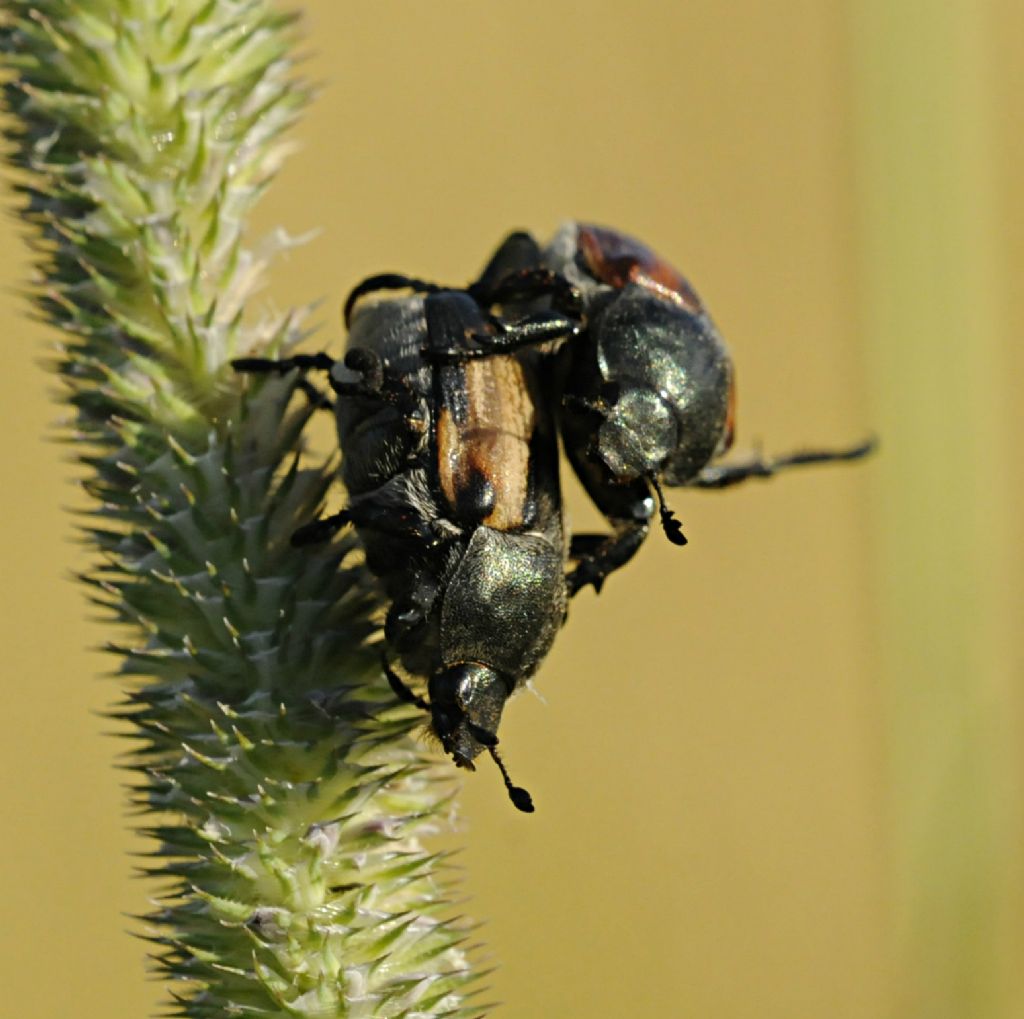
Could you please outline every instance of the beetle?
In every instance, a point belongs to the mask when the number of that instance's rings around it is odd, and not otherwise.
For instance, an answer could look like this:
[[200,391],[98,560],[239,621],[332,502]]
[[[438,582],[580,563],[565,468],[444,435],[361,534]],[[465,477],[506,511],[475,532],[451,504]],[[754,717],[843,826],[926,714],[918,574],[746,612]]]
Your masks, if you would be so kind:
[[[238,358],[232,365],[243,372],[325,371],[336,400],[333,404],[342,454],[341,477],[350,498],[343,511],[308,524],[293,535],[294,545],[326,539],[346,524],[354,524],[365,551],[367,566],[380,580],[390,603],[386,616],[384,669],[395,695],[429,713],[431,729],[457,766],[474,769],[474,759],[486,750],[498,765],[511,800],[522,811],[534,810],[529,793],[512,783],[497,750],[499,721],[506,701],[540,665],[565,618],[567,593],[554,394],[540,343],[578,333],[578,321],[554,310],[527,313],[514,323],[488,314],[468,292],[424,285],[410,296],[367,302],[365,297],[391,288],[398,276],[371,277],[354,289],[347,303],[348,349],[341,363],[324,353],[276,359]],[[452,360],[446,353],[466,343],[485,342],[499,334],[516,339],[517,353],[478,360]],[[427,698],[415,693],[394,666],[427,680]],[[506,266],[502,260],[486,279],[493,288]]]
[[[578,564],[568,577],[570,597],[589,584],[599,592],[607,576],[633,558],[648,533],[657,503],[663,532],[675,545],[687,544],[680,523],[667,507],[662,485],[722,489],[754,477],[765,478],[791,466],[861,459],[875,447],[873,439],[839,450],[809,449],[767,459],[758,455],[733,463],[716,462],[731,448],[735,429],[735,375],[730,355],[703,303],[683,275],[641,242],[615,229],[568,221],[543,250],[527,232],[515,231],[500,245],[490,264],[507,269],[505,276],[495,271],[470,285],[468,291],[486,309],[501,304],[505,313],[546,308],[579,320],[583,328],[563,335],[552,352],[560,406],[560,431],[568,459],[593,502],[612,525],[611,535],[574,535],[570,555]],[[444,353],[450,359],[482,357],[515,349],[530,338],[498,331]]]

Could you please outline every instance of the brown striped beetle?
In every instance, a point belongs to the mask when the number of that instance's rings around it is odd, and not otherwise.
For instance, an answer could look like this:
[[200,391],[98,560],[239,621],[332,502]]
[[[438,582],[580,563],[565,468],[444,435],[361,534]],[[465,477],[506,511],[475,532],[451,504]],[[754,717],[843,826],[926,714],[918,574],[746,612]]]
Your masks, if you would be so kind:
[[[506,699],[538,669],[565,617],[567,594],[555,407],[558,400],[540,343],[575,336],[579,320],[556,311],[528,312],[514,322],[488,314],[467,291],[442,288],[391,274],[366,280],[351,293],[345,309],[349,347],[342,363],[323,353],[279,359],[239,358],[232,365],[243,372],[325,371],[335,398],[333,405],[342,455],[341,476],[350,500],[342,512],[313,522],[293,535],[295,545],[326,539],[347,523],[356,526],[369,568],[381,581],[390,603],[386,618],[384,670],[397,697],[430,713],[432,731],[458,766],[473,769],[475,758],[486,749],[498,765],[513,804],[522,811],[534,810],[529,793],[513,784],[497,751],[497,730]],[[517,352],[478,360],[451,357],[451,350],[499,338],[513,342]],[[369,302],[364,297],[398,287],[413,289],[413,295]],[[413,691],[396,669],[426,679],[427,698]],[[501,266],[486,271],[480,285],[501,292],[493,275]],[[319,403],[331,403],[302,379],[303,389]]]

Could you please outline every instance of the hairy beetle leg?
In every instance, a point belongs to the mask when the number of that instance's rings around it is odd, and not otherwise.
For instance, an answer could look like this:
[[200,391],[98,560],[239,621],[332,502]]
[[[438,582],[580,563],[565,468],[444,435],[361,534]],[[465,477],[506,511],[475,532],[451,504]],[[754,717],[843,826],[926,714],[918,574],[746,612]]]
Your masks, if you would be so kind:
[[408,429],[417,434],[422,433],[424,426],[422,415],[417,414],[422,400],[405,378],[395,374],[377,352],[365,347],[353,347],[347,351],[343,363],[347,369],[362,374],[362,380],[355,382],[338,380],[332,375],[330,381],[332,389],[338,396],[369,398],[392,404],[403,416]]
[[392,500],[381,494],[387,490],[383,488],[374,494],[354,498],[342,512],[347,516],[347,520],[358,528],[379,533],[400,540],[413,542],[418,546],[428,549],[437,547],[452,539],[453,534],[437,527],[434,521],[427,519],[410,503]]
[[577,561],[592,557],[609,539],[609,535],[602,533],[591,533],[576,533],[571,536],[569,546],[569,557]]
[[352,522],[351,516],[347,510],[343,510],[328,517],[317,519],[297,529],[292,535],[290,541],[291,545],[296,548],[328,541],[340,530]]
[[430,706],[424,698],[416,694],[408,687],[404,681],[390,666],[385,655],[382,653],[382,667],[390,687],[400,701],[413,705],[425,712],[430,713]]
[[457,364],[476,359],[511,353],[526,347],[574,337],[580,333],[581,327],[580,322],[556,312],[539,312],[510,323],[504,323],[495,318],[489,320],[495,329],[495,333],[473,333],[466,336],[464,345],[445,347],[424,347],[421,354],[426,360],[442,364]]
[[578,565],[565,576],[569,596],[573,597],[586,586],[593,586],[596,593],[600,593],[606,578],[631,560],[645,539],[649,530],[648,522],[635,521],[626,524],[612,535],[584,534],[573,536],[570,547],[570,555],[578,561]]
[[526,231],[516,230],[507,235],[492,256],[476,281],[466,289],[476,299],[478,295],[483,295],[484,299],[478,303],[486,303],[486,295],[493,293],[500,284],[506,279],[534,269],[542,265],[543,254],[539,245],[534,237]]
[[357,301],[368,294],[385,290],[410,289],[418,293],[433,293],[442,289],[439,285],[403,274],[391,273],[383,273],[371,276],[359,283],[349,294],[344,305],[343,313],[344,321],[347,327],[350,323],[352,311]]
[[877,446],[876,440],[871,438],[851,447],[838,450],[805,450],[767,459],[758,455],[744,461],[729,465],[706,467],[692,480],[686,483],[688,487],[716,489],[726,488],[752,478],[770,478],[780,470],[803,465],[857,460],[870,454]]
[[234,359],[229,363],[237,371],[245,373],[275,373],[281,376],[295,369],[300,371],[317,370],[330,371],[336,362],[331,356],[321,351],[320,353],[309,355],[301,354],[279,359],[249,357]]
[[[411,392],[404,380],[389,375],[386,365],[375,352],[366,348],[354,347],[347,352],[343,362],[346,367],[364,376],[359,382],[340,381],[330,374],[327,381],[337,395],[377,398],[398,403],[408,402]],[[231,365],[235,370],[243,373],[284,375],[293,370],[331,372],[337,361],[325,352],[309,355],[301,354],[282,359],[242,358],[232,360]],[[317,405],[331,405],[329,399],[304,379],[300,379],[296,385]]]
[[334,411],[334,402],[305,378],[300,378],[296,383],[296,388],[306,396],[313,408],[320,410]]
[[564,276],[549,269],[533,267],[516,270],[494,283],[482,279],[466,289],[480,304],[488,306],[499,305],[512,301],[528,301],[550,296],[553,309],[578,316],[582,311],[582,296],[579,290]]
[[[322,370],[329,371],[334,364],[334,359],[323,352],[313,355],[296,355],[288,358],[276,359],[250,357],[231,360],[231,365],[237,372],[257,374],[273,374],[283,375],[293,370],[304,372],[310,370]],[[306,396],[312,406],[317,409],[334,410],[334,405],[330,398],[310,383],[307,379],[300,377],[295,384],[296,388]]]

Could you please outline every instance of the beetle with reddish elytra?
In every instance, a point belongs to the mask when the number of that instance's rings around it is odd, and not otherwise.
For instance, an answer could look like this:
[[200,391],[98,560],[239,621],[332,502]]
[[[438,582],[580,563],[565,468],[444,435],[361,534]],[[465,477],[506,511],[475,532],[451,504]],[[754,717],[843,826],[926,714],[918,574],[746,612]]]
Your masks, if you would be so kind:
[[654,509],[650,491],[656,495],[665,534],[676,544],[685,544],[682,528],[666,507],[661,485],[721,489],[752,478],[767,478],[788,467],[857,460],[874,450],[872,438],[839,450],[807,449],[769,458],[756,455],[731,463],[716,462],[732,447],[735,430],[735,375],[732,362],[715,326],[694,289],[677,270],[637,240],[615,230],[570,221],[561,228],[541,254],[541,264],[574,286],[587,326],[566,351],[561,431],[567,455],[592,500],[613,525],[612,535],[591,538],[590,550],[570,579],[570,594],[591,583],[598,590],[607,574],[629,561],[645,538]]

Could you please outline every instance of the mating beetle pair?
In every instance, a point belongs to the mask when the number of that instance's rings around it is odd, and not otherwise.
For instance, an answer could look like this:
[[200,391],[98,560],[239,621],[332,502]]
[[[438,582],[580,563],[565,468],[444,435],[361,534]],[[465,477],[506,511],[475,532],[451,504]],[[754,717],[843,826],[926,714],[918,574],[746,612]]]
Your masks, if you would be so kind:
[[[727,352],[699,299],[681,275],[637,241],[616,231],[570,222],[543,249],[525,232],[509,235],[475,283],[452,289],[394,273],[370,277],[354,289],[344,307],[350,342],[343,364],[324,354],[269,360],[249,357],[233,363],[243,371],[326,370],[333,391],[348,504],[342,512],[299,530],[295,543],[324,539],[348,522],[357,527],[371,571],[380,578],[391,603],[384,628],[388,649],[407,674],[426,677],[429,702],[413,692],[386,657],[385,670],[396,695],[430,713],[432,729],[457,765],[469,768],[484,749],[493,755],[516,807],[533,810],[528,793],[512,784],[496,750],[498,725],[506,699],[539,667],[564,619],[567,599],[589,584],[599,590],[607,576],[632,558],[647,534],[657,503],[664,532],[677,545],[687,540],[665,503],[661,485],[720,488],[797,464],[855,459],[869,452],[870,442],[841,451],[812,451],[721,466],[711,463],[730,447],[733,431],[733,372]],[[558,433],[572,467],[611,526],[611,534],[564,537],[558,471]],[[405,289],[413,295],[367,302],[369,294]]]
[[[461,359],[456,355],[468,336],[509,335],[511,326],[489,313],[467,291],[422,285],[412,297],[355,304],[359,296],[406,283],[394,276],[371,279],[355,290],[345,311],[350,325],[349,348],[342,364],[322,353],[274,361],[246,358],[234,363],[244,371],[326,370],[332,391],[342,454],[341,476],[350,500],[342,512],[303,527],[292,539],[298,544],[327,537],[349,522],[358,529],[369,569],[380,579],[390,603],[385,623],[387,677],[397,696],[430,712],[432,730],[458,766],[470,767],[485,749],[498,764],[513,803],[524,812],[534,809],[526,791],[513,785],[496,750],[499,720],[507,698],[540,665],[563,621],[567,599],[554,387],[544,354],[526,342],[516,355]],[[577,334],[579,326],[558,313],[527,314],[516,328],[534,338]],[[429,702],[409,688],[397,669],[426,679]]]

